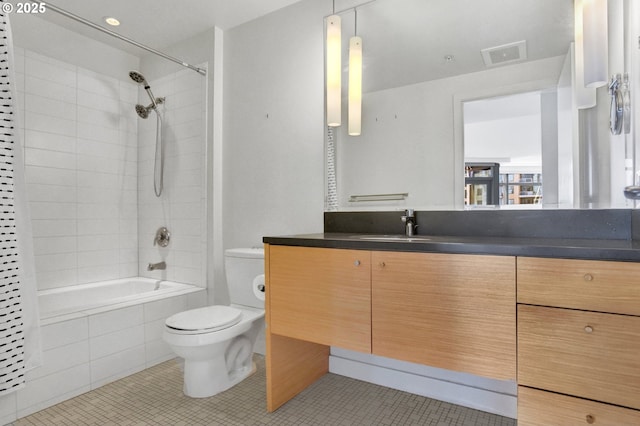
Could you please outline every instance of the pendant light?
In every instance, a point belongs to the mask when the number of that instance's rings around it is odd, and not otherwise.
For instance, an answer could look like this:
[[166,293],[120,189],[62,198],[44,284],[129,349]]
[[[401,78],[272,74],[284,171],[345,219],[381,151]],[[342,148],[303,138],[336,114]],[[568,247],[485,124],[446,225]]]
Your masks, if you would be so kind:
[[591,108],[596,105],[596,93],[595,88],[586,88],[584,80],[584,59],[583,36],[583,0],[574,0],[574,40],[573,55],[574,77],[574,98],[577,109]]
[[362,87],[362,39],[357,36],[357,10],[354,9],[355,17],[355,25],[354,36],[350,38],[349,49],[349,75],[348,98],[348,134],[351,136],[359,136],[361,132]]
[[608,84],[608,13],[607,0],[582,0],[583,18],[583,45],[584,67],[584,82],[586,87],[595,88]]
[[326,40],[326,115],[327,125],[331,127],[336,127],[341,125],[341,17],[335,14],[335,3],[334,1],[333,14],[327,17]]

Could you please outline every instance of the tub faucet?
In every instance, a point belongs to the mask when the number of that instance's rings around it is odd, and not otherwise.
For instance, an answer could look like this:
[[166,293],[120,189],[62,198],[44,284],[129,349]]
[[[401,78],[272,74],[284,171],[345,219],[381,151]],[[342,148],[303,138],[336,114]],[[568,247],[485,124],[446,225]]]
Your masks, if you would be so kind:
[[414,209],[406,209],[405,214],[401,218],[403,223],[405,223],[405,236],[412,236],[416,234],[416,229],[418,226],[416,223],[416,217],[415,219]]
[[164,261],[160,261],[162,262],[154,263],[149,263],[147,269],[148,271],[159,270],[165,270],[166,268],[166,262]]

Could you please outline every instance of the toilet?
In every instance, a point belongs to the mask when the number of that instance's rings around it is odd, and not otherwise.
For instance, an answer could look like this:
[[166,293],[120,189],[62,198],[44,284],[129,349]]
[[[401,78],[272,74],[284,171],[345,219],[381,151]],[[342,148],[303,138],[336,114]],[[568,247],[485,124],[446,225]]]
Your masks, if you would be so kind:
[[200,398],[212,396],[237,384],[255,371],[255,365],[252,360],[254,345],[259,332],[264,329],[264,250],[260,248],[239,248],[225,250],[225,272],[230,295],[231,306],[217,305],[184,311],[171,316],[165,322],[163,340],[169,345],[176,355],[184,359],[184,394],[190,397]]

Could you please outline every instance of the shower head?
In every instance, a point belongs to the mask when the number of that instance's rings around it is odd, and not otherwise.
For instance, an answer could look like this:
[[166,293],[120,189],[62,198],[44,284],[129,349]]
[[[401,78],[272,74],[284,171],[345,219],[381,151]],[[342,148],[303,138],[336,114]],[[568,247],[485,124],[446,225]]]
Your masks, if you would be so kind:
[[157,106],[165,102],[165,97],[160,97],[155,99],[155,103],[152,103],[146,106],[139,104],[135,105],[136,112],[140,118],[144,119],[148,118],[151,110],[156,111],[158,114]]
[[129,77],[135,82],[139,84],[143,84],[148,87],[148,83],[146,81],[145,77],[140,73],[137,71],[133,70],[129,72]]
[[[151,91],[150,86],[143,75],[137,71],[133,70],[129,72],[129,77],[135,82],[143,85],[145,90],[150,98],[153,108],[155,109],[157,105],[157,100]],[[136,105],[136,110],[139,116],[143,118],[147,118],[141,115],[137,106]],[[141,108],[145,108],[144,107],[140,105]],[[147,115],[148,117],[148,110]]]
[[136,112],[140,118],[144,119],[148,118],[150,110],[153,109],[152,105],[146,107],[138,103],[135,107]]

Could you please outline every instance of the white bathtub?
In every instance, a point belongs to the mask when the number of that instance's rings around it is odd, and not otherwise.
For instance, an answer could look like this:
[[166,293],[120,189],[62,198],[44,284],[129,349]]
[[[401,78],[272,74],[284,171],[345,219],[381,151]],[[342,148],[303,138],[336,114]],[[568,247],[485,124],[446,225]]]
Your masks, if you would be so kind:
[[84,315],[88,315],[160,299],[203,290],[193,285],[158,280],[140,277],[129,278],[92,283],[38,291],[38,300],[40,319],[43,324],[67,320],[73,317]]
[[[19,396],[13,402],[0,398],[0,423],[12,415],[15,420],[68,399],[175,357],[171,349],[162,339],[165,319],[178,312],[204,306],[207,302],[207,290],[196,286],[136,277],[39,291],[38,296],[41,321],[41,336],[43,365],[30,371],[27,376],[27,387],[16,392]],[[13,414],[3,412],[3,407],[15,407]]]

